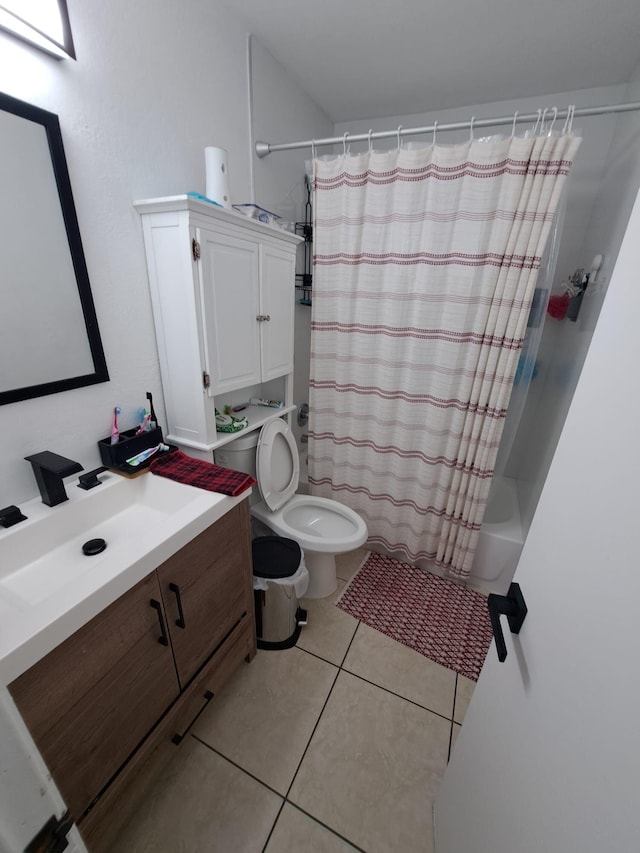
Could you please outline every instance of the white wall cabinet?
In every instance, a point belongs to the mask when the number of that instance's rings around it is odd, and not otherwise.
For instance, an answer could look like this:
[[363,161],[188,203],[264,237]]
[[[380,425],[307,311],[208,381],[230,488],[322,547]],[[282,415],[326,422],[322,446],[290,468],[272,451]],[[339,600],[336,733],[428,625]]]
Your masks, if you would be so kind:
[[187,196],[135,202],[142,219],[150,286],[168,424],[167,440],[207,453],[232,439],[237,434],[215,433],[215,406],[220,410],[233,392],[248,388],[247,396],[269,396],[272,391],[261,393],[260,386],[281,378],[279,398],[286,404],[282,410],[251,407],[246,411],[251,429],[294,408],[292,396],[296,248],[302,238]]

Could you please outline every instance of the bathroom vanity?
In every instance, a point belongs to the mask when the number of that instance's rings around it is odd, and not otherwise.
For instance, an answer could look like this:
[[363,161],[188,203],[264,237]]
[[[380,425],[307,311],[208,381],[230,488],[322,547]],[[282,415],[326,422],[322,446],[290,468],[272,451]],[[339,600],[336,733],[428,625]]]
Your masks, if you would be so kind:
[[303,238],[187,195],[135,202],[135,207],[141,215],[153,312],[167,415],[167,440],[210,457],[212,452],[238,435],[216,431],[215,411],[253,397],[277,399],[285,403],[281,409],[251,406],[241,412],[249,421],[248,431],[293,410],[293,371],[296,250]]
[[[132,516],[139,504],[150,520],[150,508],[166,510],[166,518],[157,512],[157,537],[149,536],[143,557],[133,552],[124,571],[119,564],[117,527],[127,523],[107,516],[108,510],[97,509],[98,527],[111,528],[112,556],[85,562],[85,573],[95,568],[92,593],[77,592],[82,583],[59,576],[69,591],[53,589],[42,600],[42,587],[32,595],[16,576],[36,570],[38,559],[0,581],[0,608],[9,607],[12,593],[18,611],[18,592],[23,598],[22,619],[32,639],[20,638],[17,611],[14,649],[0,649],[2,675],[15,670],[21,673],[9,681],[9,690],[91,851],[109,850],[113,834],[128,810],[127,795],[132,782],[161,752],[167,759],[198,716],[241,662],[253,658],[256,649],[247,497],[230,498],[174,483],[147,473],[137,481],[118,483],[116,474],[108,474],[101,494],[71,494],[70,506],[44,510],[41,517],[22,523],[47,538],[47,524],[59,508],[58,526],[67,524],[64,513],[73,518],[90,515],[94,505],[108,505],[110,489],[119,501],[126,492],[148,490],[128,510]],[[71,628],[96,609],[97,613],[70,633]],[[60,644],[55,640],[61,624],[66,637]],[[9,536],[2,543],[11,557],[12,542]],[[51,624],[37,624],[47,610]],[[170,554],[153,568],[155,556]],[[171,536],[172,518],[181,515]],[[152,541],[151,563],[144,561]],[[22,547],[15,528],[16,552]],[[66,540],[53,552],[67,548]],[[51,648],[41,657],[38,650]]]

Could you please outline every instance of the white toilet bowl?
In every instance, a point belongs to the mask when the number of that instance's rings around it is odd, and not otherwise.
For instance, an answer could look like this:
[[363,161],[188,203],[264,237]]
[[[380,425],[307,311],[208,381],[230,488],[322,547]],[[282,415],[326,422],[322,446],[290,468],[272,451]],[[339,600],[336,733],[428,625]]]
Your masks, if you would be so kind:
[[262,501],[251,505],[251,514],[276,534],[297,541],[302,548],[309,573],[309,587],[306,594],[307,598],[321,598],[330,595],[337,587],[335,560],[336,554],[350,551],[363,545],[368,535],[365,522],[356,512],[334,500],[306,495],[295,495],[299,477],[299,459],[293,435],[284,419],[278,418],[265,424],[259,435],[252,433],[223,447],[216,454],[216,463],[256,476]]
[[362,518],[351,509],[333,500],[307,495],[294,495],[279,510],[271,511],[264,501],[251,507],[252,515],[265,524],[278,535],[297,541],[304,552],[310,580],[306,598],[323,598],[334,592],[337,587],[335,556],[339,553],[345,553],[363,545],[367,538],[367,528]]

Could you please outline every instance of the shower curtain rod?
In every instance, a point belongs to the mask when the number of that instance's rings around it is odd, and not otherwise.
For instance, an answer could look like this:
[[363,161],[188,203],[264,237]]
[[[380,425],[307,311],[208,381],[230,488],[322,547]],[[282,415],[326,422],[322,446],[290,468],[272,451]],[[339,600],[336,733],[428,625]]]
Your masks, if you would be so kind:
[[[406,128],[400,127],[395,130],[355,134],[346,133],[339,137],[273,144],[261,141],[255,142],[255,150],[258,157],[263,158],[273,152],[306,148],[316,148],[331,145],[390,138],[408,136],[443,131],[447,131],[515,124],[540,120],[542,109],[538,112],[525,114],[517,113],[497,118],[475,119],[445,124],[436,123],[427,127]],[[580,108],[573,109],[573,117],[602,115],[640,110],[640,102],[627,103]],[[556,111],[554,107],[545,111],[560,120],[567,117],[571,108]]]

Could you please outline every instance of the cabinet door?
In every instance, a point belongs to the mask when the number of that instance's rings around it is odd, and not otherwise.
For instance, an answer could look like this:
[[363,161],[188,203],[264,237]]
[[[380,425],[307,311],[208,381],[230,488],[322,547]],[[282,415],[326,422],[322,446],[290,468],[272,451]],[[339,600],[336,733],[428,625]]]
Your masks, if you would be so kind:
[[152,573],[12,683],[9,689],[74,819],[78,820],[180,692],[170,648],[157,642],[161,635],[158,612],[149,603],[162,601],[156,575]]
[[227,513],[217,522],[193,540],[157,570],[160,581],[180,684],[184,688],[202,665],[210,656],[240,619],[251,614],[251,563],[246,501]]
[[264,244],[261,248],[261,315],[270,317],[270,321],[261,322],[261,344],[262,382],[293,372],[294,333],[295,271],[295,256],[293,252],[287,252]]
[[260,382],[260,324],[257,319],[259,311],[259,247],[257,243],[235,238],[206,229],[198,229],[198,239],[201,249],[201,282],[203,310],[205,357],[211,380],[210,395],[217,394]]

